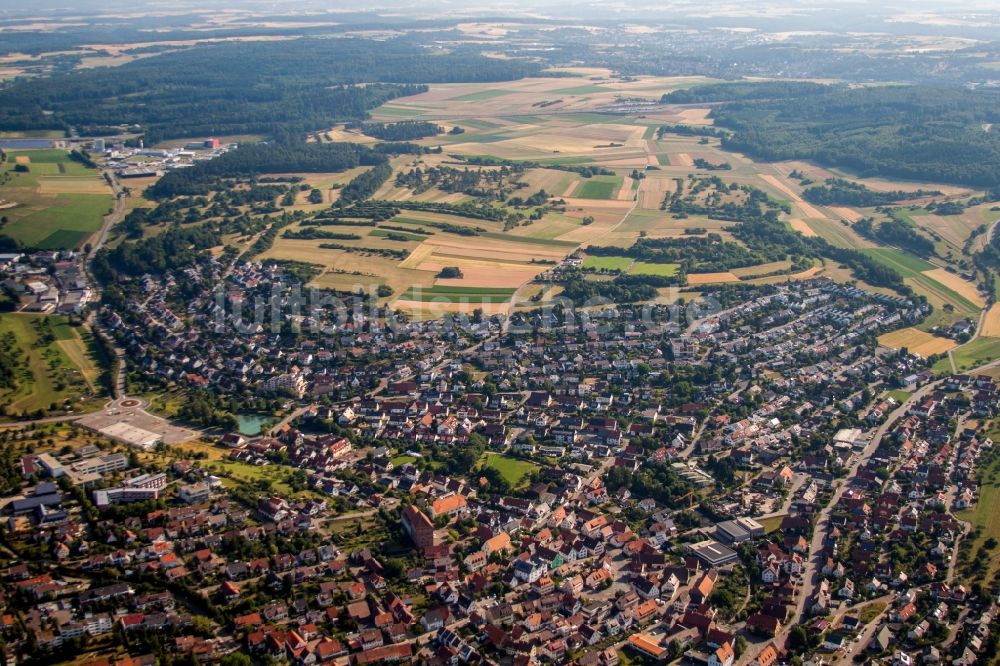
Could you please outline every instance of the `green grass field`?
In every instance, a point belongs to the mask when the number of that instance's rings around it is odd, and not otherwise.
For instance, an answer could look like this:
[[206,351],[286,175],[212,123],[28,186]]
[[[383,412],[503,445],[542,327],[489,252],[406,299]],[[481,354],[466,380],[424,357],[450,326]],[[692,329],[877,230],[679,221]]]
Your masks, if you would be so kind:
[[990,337],[979,337],[968,344],[955,348],[952,353],[958,371],[963,372],[1000,358],[1000,338]]
[[621,185],[623,178],[616,176],[599,176],[587,180],[581,183],[573,195],[578,198],[606,200],[611,199],[616,191]]
[[888,396],[894,398],[897,402],[902,403],[909,399],[911,393],[900,389],[895,389],[887,392]]
[[61,404],[68,400],[74,402],[87,399],[102,392],[97,380],[102,370],[102,361],[89,331],[70,326],[65,317],[55,316],[49,318],[54,340],[41,346],[38,333],[33,323],[45,319],[45,315],[21,314],[5,314],[0,320],[0,336],[13,335],[17,342],[17,347],[26,355],[27,363],[18,373],[18,387],[14,390],[0,388],[0,402],[7,404],[9,410],[18,413],[50,408],[53,403]]
[[490,452],[485,454],[480,463],[480,467],[489,467],[497,470],[506,481],[513,487],[520,485],[525,476],[531,472],[541,467],[534,463],[507,456],[498,453]]
[[[104,187],[99,173],[69,159],[67,151],[54,149],[10,151],[6,162],[0,166],[0,174],[9,179],[0,188],[0,196],[19,205],[1,212],[8,221],[0,228],[0,232],[22,242],[27,246],[45,249],[71,249],[81,247],[89,237],[101,227],[104,215],[113,207],[114,200],[110,192],[100,193]],[[72,192],[67,190],[81,187],[81,179],[93,179],[94,193]],[[23,173],[14,172],[17,157],[26,157],[31,160],[27,165],[29,172]],[[62,182],[67,185],[60,191]]]
[[[1000,457],[987,453],[991,458],[983,466],[978,479],[980,483],[978,502],[973,508],[954,513],[957,519],[971,523],[973,533],[978,531],[978,536],[970,536],[972,543],[971,553],[973,557],[983,549],[985,543],[989,538],[1000,542],[1000,512],[998,504],[1000,497]],[[971,574],[966,576],[966,583],[977,581],[988,584],[1000,565],[1000,551],[995,550],[988,552],[982,565],[974,566]],[[989,434],[995,438],[1000,434],[995,430]]]
[[[938,324],[948,324],[963,318],[977,318],[980,312],[980,308],[960,294],[923,273],[938,268],[933,264],[908,253],[892,248],[861,249],[861,251],[883,264],[898,271],[916,293],[926,295],[936,311],[921,325],[921,329]],[[949,303],[955,308],[952,313],[945,312],[941,306]]]
[[878,248],[876,249],[865,249],[861,251],[875,259],[882,264],[895,269],[904,277],[917,277],[924,271],[934,270],[937,266],[917,257],[893,248]]
[[650,275],[664,277],[671,277],[677,274],[680,265],[669,263],[658,263],[636,262],[626,271],[632,275]]
[[384,106],[375,110],[373,113],[393,117],[410,117],[420,115],[429,110],[413,107]]
[[368,235],[372,237],[393,238],[399,238],[403,240],[421,242],[427,238],[427,236],[393,230],[377,229],[372,229]]
[[502,232],[486,232],[479,234],[479,237],[547,247],[560,247],[569,249],[577,247],[579,244],[572,241],[566,241],[549,238],[545,238],[532,236],[519,236]]
[[583,265],[583,269],[596,270],[606,270],[610,271],[626,269],[633,261],[631,257],[613,256],[592,256],[588,255],[584,260]]
[[611,89],[595,84],[587,84],[578,86],[565,88],[551,91],[551,95],[583,95],[593,93],[607,92]]
[[409,300],[423,302],[448,302],[457,303],[464,302],[472,304],[495,303],[503,303],[508,302],[516,290],[512,288],[460,287],[437,285],[432,287],[416,288],[411,288],[400,297],[403,300]]
[[466,101],[485,101],[511,94],[514,90],[508,90],[490,89],[487,90],[471,93],[449,98],[449,101],[455,101],[459,102]]

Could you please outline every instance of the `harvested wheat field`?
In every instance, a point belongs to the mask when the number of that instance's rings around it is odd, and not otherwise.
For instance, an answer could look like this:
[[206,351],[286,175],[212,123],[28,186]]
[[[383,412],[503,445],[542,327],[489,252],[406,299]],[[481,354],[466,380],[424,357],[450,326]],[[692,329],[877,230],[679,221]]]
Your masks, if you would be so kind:
[[794,218],[789,220],[789,224],[794,231],[800,232],[803,236],[810,237],[814,237],[818,235],[803,219]]
[[1000,337],[1000,303],[991,306],[984,317],[982,324],[982,328],[979,332],[979,336],[990,337]]
[[841,206],[832,206],[828,208],[845,220],[852,223],[856,222],[863,218],[861,214],[853,209]]
[[38,192],[45,194],[111,194],[110,186],[101,178],[93,176],[38,176]]
[[31,163],[30,157],[25,155],[18,155],[15,159],[15,163],[21,165],[26,165]]
[[736,282],[740,279],[733,273],[728,271],[726,272],[704,273],[687,273],[687,281],[688,285],[712,284],[730,282]]
[[[520,240],[511,240],[480,237],[466,237],[453,239],[440,236],[431,236],[422,244],[432,246],[434,255],[445,255],[457,257],[478,258],[489,260],[529,264],[534,259],[560,260],[573,248],[570,246],[548,245]],[[513,237],[517,239],[523,239],[523,237]],[[409,256],[406,261],[410,261]]]
[[878,342],[883,346],[894,349],[906,348],[909,352],[925,358],[935,354],[942,354],[958,346],[954,340],[938,337],[915,328],[910,327],[884,334],[878,338]]
[[675,182],[671,179],[667,178],[651,177],[647,175],[640,183],[638,194],[638,206],[643,209],[658,210],[662,202],[666,195],[675,191]]
[[928,271],[923,271],[922,274],[950,289],[968,300],[976,306],[981,308],[985,306],[985,301],[975,285],[959,276],[940,268]]
[[693,167],[694,164],[693,160],[688,153],[672,153],[670,159],[672,164],[676,163],[677,165],[687,167]]
[[446,267],[458,267],[462,272],[463,278],[438,279],[433,283],[437,286],[476,287],[508,287],[515,288],[530,281],[551,266],[547,264],[539,264],[509,263],[498,260],[475,259],[462,257],[431,255],[428,259],[420,264],[418,269],[432,272],[436,274]]
[[773,187],[789,197],[794,203],[804,214],[806,218],[816,218],[825,219],[827,216],[810,204],[802,199],[800,195],[796,192],[786,183],[775,176],[771,175],[761,175],[760,178]]
[[615,198],[620,201],[631,201],[635,199],[635,194],[633,191],[633,180],[630,176],[625,176],[622,183],[617,192]]
[[[938,235],[957,250],[961,250],[969,237],[976,228],[995,219],[985,206],[969,208],[959,215],[942,216],[929,214],[914,214],[910,217],[920,227]],[[981,234],[977,240],[977,244],[985,241],[987,234]]]
[[711,111],[709,108],[696,108],[694,109],[685,109],[677,114],[685,124],[694,125],[713,125],[712,119],[708,117]]
[[475,310],[481,310],[484,315],[507,314],[511,306],[511,302],[497,303],[461,302],[449,302],[419,301],[403,299],[399,299],[392,303],[393,308],[413,313],[420,319],[436,319],[448,314],[464,314],[472,317]]
[[753,278],[747,278],[742,281],[748,284],[755,284],[759,285],[768,284],[778,284],[790,281],[803,280],[807,280],[814,277],[825,270],[824,266],[818,265],[797,273],[784,275],[784,274]]

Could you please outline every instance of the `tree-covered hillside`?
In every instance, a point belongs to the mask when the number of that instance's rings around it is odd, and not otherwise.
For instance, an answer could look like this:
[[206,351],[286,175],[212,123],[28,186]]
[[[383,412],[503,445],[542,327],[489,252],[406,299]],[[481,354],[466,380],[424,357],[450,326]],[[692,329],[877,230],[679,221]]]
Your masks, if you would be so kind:
[[991,124],[1000,122],[1000,92],[901,86],[855,88],[781,82],[756,84],[743,83],[714,85],[665,95],[663,100],[670,103],[718,103],[712,113],[716,124],[734,131],[723,140],[724,147],[766,160],[809,159],[823,164],[851,169],[862,175],[875,175],[992,187],[1000,182],[1000,132],[988,129]]
[[523,61],[441,53],[403,42],[379,42],[357,39],[298,39],[272,42],[233,42],[214,44],[137,60],[118,67],[82,70],[56,76],[22,81],[0,91],[0,130],[61,129],[72,127],[83,133],[125,124],[139,126],[150,143],[164,138],[209,135],[302,133],[331,126],[336,121],[364,119],[367,111],[395,97],[420,92],[422,83],[512,80],[537,72],[540,66]]

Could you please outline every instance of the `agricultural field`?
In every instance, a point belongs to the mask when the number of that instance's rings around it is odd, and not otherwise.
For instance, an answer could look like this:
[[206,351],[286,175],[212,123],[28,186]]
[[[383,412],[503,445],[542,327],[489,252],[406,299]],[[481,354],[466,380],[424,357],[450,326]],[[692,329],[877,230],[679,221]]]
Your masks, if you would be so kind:
[[[81,247],[102,225],[104,216],[113,208],[114,200],[110,188],[98,172],[70,159],[68,151],[57,149],[7,151],[7,161],[0,166],[0,215],[8,221],[0,225],[0,232],[16,239],[27,245],[47,249],[73,249]],[[28,172],[18,172],[17,167],[26,168]]]
[[633,263],[633,259],[628,257],[618,256],[587,256],[584,260],[582,265],[583,269],[599,271],[617,271],[624,270]]
[[955,341],[947,338],[939,337],[913,327],[909,327],[881,335],[878,340],[881,345],[894,349],[906,349],[911,353],[927,358],[933,355],[945,353],[957,346]]
[[1000,304],[994,304],[989,309],[983,318],[981,330],[979,332],[980,335],[988,337],[1000,337]]
[[627,271],[631,275],[650,275],[662,277],[671,277],[677,274],[680,267],[678,264],[666,263],[652,263],[637,261],[630,266]]
[[965,372],[980,366],[1000,359],[1000,338],[980,336],[966,344],[952,350],[951,355],[957,372]]
[[[279,238],[263,256],[305,261],[323,267],[313,285],[343,290],[390,288],[380,301],[422,317],[478,303],[486,312],[504,312],[513,294],[535,293],[549,298],[557,287],[544,287],[539,278],[573,251],[595,245],[629,248],[641,237],[663,239],[710,232],[732,242],[731,222],[698,215],[676,216],[661,208],[678,187],[689,187],[693,176],[718,176],[723,182],[760,188],[792,210],[781,218],[790,229],[844,248],[863,250],[902,273],[906,283],[935,307],[933,315],[918,327],[922,330],[977,316],[985,302],[974,285],[955,274],[900,250],[885,248],[855,232],[853,224],[873,211],[842,206],[817,206],[803,200],[804,178],[817,182],[840,176],[879,190],[894,182],[859,178],[799,161],[758,164],[741,154],[722,150],[719,139],[657,132],[661,124],[711,125],[708,108],[666,108],[637,117],[601,112],[622,94],[654,99],[666,91],[705,82],[697,79],[642,76],[623,82],[604,70],[572,71],[589,79],[539,78],[484,84],[434,84],[424,93],[394,100],[372,112],[376,121],[427,120],[446,128],[462,127],[461,134],[441,134],[415,142],[442,151],[391,158],[394,173],[438,167],[475,170],[499,168],[469,164],[467,158],[532,162],[510,182],[514,187],[489,204],[504,207],[507,196],[527,197],[543,189],[552,204],[526,219],[537,207],[506,208],[523,216],[516,225],[437,212],[408,210],[371,228],[324,224],[324,231],[357,236],[335,241],[343,249],[322,249],[323,241]],[[727,271],[688,274],[688,286],[733,282],[771,284],[821,275],[844,281],[856,280],[849,269],[825,261],[790,276],[788,261]],[[391,176],[372,197],[379,200],[458,204],[485,201],[474,192],[405,186]],[[596,273],[621,271],[634,275],[673,276],[678,265],[636,262],[626,257],[587,256],[583,267]],[[934,226],[949,250],[991,216],[979,208],[967,211],[955,229],[941,227],[952,219],[915,216],[929,229]],[[302,192],[295,208],[308,212],[336,202],[338,188],[355,175],[349,174],[304,175],[306,182],[324,192],[324,204],[308,204]],[[339,125],[319,134],[319,140],[371,143],[373,138]],[[920,352],[937,353],[945,343],[933,337],[906,342]],[[744,194],[736,190],[724,192],[721,202],[739,203]],[[968,189],[933,187],[952,196],[971,193]],[[591,166],[605,171],[592,175],[572,171]],[[464,304],[440,304],[460,296]],[[441,224],[469,230],[442,229]],[[721,168],[708,170],[702,161]],[[901,183],[896,190],[917,186]]]
[[934,308],[934,313],[921,324],[920,328],[925,330],[937,325],[950,325],[963,319],[977,320],[984,305],[984,301],[976,286],[960,277],[924,260],[897,249],[884,248],[862,250],[880,262],[898,271],[915,293],[925,296]]
[[[91,332],[86,327],[70,326],[65,317],[22,314],[5,314],[0,320],[0,337],[10,335],[16,339],[18,348],[26,355],[26,365],[17,377],[19,386],[14,390],[0,388],[0,403],[5,404],[7,413],[22,413],[49,409],[55,405],[73,404],[75,408],[93,405],[96,397],[102,395],[101,376],[106,362],[96,347]],[[47,319],[50,329],[42,323]]]
[[582,182],[573,196],[583,199],[610,199],[615,198],[615,194],[622,185],[623,181],[621,177],[595,177]]

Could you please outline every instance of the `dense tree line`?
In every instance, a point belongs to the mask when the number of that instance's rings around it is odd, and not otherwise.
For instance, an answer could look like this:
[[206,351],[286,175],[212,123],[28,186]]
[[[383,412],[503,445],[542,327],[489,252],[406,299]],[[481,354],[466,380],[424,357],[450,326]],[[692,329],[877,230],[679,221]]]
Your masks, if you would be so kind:
[[396,123],[373,122],[353,122],[346,126],[351,129],[358,129],[367,135],[384,141],[405,142],[417,140],[438,135],[444,132],[442,127],[433,123],[424,121],[401,121]]
[[658,127],[656,131],[657,140],[661,140],[668,133],[685,136],[724,137],[728,132],[711,126],[694,126],[682,124],[676,125],[666,125]]
[[423,168],[416,168],[397,174],[395,181],[396,187],[405,187],[418,194],[434,188],[450,193],[463,193],[471,196],[502,201],[511,195],[514,190],[522,188],[527,185],[519,180],[525,169],[519,165],[511,167],[506,165],[493,169],[471,169],[467,167],[462,169],[442,165]]
[[612,246],[589,246],[586,251],[589,255],[606,256],[628,256],[643,262],[656,263],[677,263],[683,266],[685,272],[717,272],[761,264],[765,261],[764,257],[740,244],[725,241],[717,234],[712,233],[702,237],[668,238],[653,239],[640,237],[629,249]]
[[283,237],[289,239],[303,239],[310,240],[314,239],[335,240],[361,240],[361,235],[351,233],[335,232],[319,229],[315,227],[308,227],[296,230],[288,230],[284,232]]
[[625,467],[613,466],[605,476],[605,482],[609,491],[613,492],[623,487],[629,489],[634,497],[639,499],[652,498],[660,504],[669,508],[680,508],[679,501],[694,491],[694,486],[671,468],[662,464],[648,464],[635,471]]
[[909,251],[918,256],[926,258],[934,254],[934,242],[903,221],[895,218],[890,218],[875,228],[874,237],[889,245],[894,245]]
[[864,185],[839,178],[832,178],[826,180],[824,185],[813,186],[808,188],[803,192],[803,196],[806,200],[819,205],[832,205],[845,206],[872,207],[889,205],[899,201],[911,200],[942,194],[938,191],[917,190],[908,192],[904,191],[874,191]]
[[563,282],[563,290],[560,295],[578,305],[603,301],[615,303],[629,303],[647,301],[657,296],[657,288],[644,279],[627,283],[624,278],[629,277],[643,278],[646,276],[620,276],[612,281],[587,281],[582,274],[570,274]]
[[94,258],[93,269],[95,275],[105,283],[113,282],[118,274],[137,276],[147,274],[160,275],[167,271],[193,266],[207,256],[208,249],[222,244],[222,236],[217,227],[210,223],[195,227],[173,227],[160,234],[139,241],[122,243],[113,249],[102,248]]
[[17,340],[13,332],[8,331],[0,340],[0,388],[9,389],[16,389],[18,386],[18,372],[22,365],[22,354]]
[[392,169],[388,162],[383,161],[373,168],[358,175],[342,188],[338,203],[355,203],[367,200],[388,180],[392,173]]
[[172,137],[224,135],[302,133],[326,128],[339,121],[363,119],[368,110],[393,98],[424,91],[423,83],[513,80],[540,71],[541,65],[522,60],[490,58],[475,54],[435,53],[403,40],[381,41],[358,39],[299,39],[295,40],[203,44],[193,48],[140,59],[115,67],[96,68],[19,81],[0,91],[0,129],[17,130],[78,128],[82,133],[128,124],[142,127],[149,143]]
[[723,147],[766,160],[810,159],[819,163],[851,169],[866,177],[872,175],[948,182],[991,187],[1000,183],[1000,133],[985,130],[983,125],[1000,122],[1000,91],[894,86],[853,88],[805,83],[775,82],[712,85],[668,94],[664,99],[674,102],[723,103],[711,111],[716,125],[733,132],[722,140]]
[[474,156],[448,155],[473,165],[490,166],[500,166],[519,167],[523,169],[534,168],[541,168],[576,173],[585,178],[589,178],[593,176],[606,175],[611,176],[615,175],[615,171],[605,168],[596,166],[578,165],[544,164],[536,161],[520,160],[512,160],[488,156]]
[[802,97],[827,94],[829,87],[822,84],[812,83],[777,81],[767,82],[737,82],[706,85],[672,91],[661,96],[661,102],[671,104],[698,104],[724,102],[781,99],[793,96]]
[[385,156],[360,145],[348,143],[315,144],[299,141],[245,144],[214,159],[199,162],[193,167],[170,171],[145,191],[145,196],[154,199],[204,195],[223,186],[223,178],[247,178],[266,173],[296,172],[319,173],[338,172],[361,166],[382,164],[386,162]]

